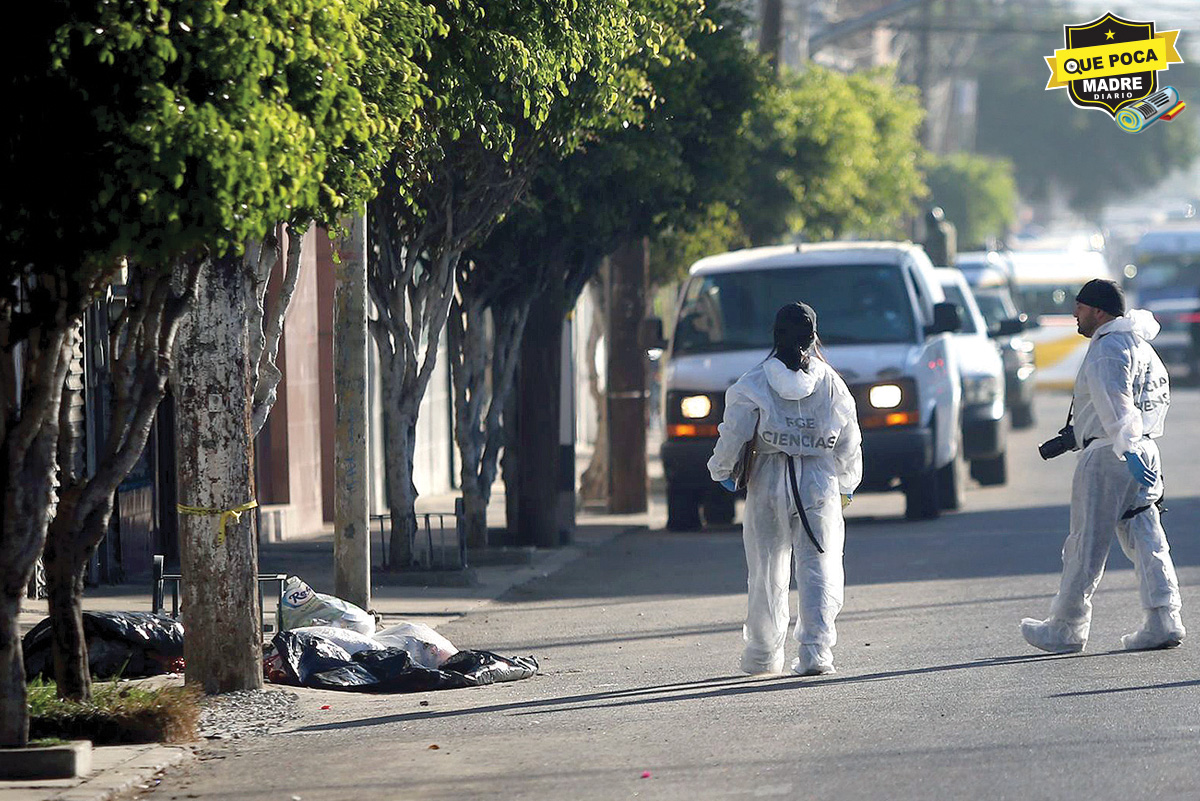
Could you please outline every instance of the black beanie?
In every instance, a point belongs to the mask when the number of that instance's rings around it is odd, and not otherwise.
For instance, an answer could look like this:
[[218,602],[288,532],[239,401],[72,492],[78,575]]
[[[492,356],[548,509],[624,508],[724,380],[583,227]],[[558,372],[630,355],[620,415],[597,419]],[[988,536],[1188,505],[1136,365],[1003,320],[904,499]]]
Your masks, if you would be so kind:
[[1102,310],[1116,317],[1122,317],[1125,312],[1125,300],[1123,291],[1114,281],[1101,279],[1092,279],[1084,285],[1075,298],[1077,302]]

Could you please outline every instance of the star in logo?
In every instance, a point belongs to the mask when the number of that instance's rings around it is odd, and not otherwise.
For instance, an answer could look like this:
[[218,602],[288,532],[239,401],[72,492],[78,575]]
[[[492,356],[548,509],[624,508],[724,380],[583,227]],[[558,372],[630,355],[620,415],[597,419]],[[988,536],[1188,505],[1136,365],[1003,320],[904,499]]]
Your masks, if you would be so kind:
[[1109,30],[1105,32],[1105,36],[1106,40],[1110,40],[1114,38],[1114,33],[1110,30]]

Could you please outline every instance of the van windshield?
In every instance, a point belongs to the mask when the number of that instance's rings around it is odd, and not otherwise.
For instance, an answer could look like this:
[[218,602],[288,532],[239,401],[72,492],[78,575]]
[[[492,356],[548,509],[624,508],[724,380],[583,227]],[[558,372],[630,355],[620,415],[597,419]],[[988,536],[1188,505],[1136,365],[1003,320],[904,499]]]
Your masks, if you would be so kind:
[[802,300],[817,312],[819,340],[828,345],[908,342],[915,340],[914,313],[910,296],[898,265],[841,265],[827,267],[780,268],[710,274],[693,278],[687,286],[674,331],[673,352],[677,354],[746,349],[769,349],[772,345],[772,327],[776,312],[783,304]]

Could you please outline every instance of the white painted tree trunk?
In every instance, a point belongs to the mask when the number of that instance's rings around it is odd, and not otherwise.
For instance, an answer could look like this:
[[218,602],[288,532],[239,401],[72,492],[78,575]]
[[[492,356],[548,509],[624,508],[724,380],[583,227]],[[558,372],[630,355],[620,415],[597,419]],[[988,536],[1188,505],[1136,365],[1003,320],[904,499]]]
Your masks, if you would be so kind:
[[525,298],[512,306],[490,307],[492,343],[489,350],[487,316],[489,308],[482,299],[467,297],[453,308],[448,329],[454,387],[455,435],[461,462],[461,482],[464,505],[467,545],[481,548],[488,544],[487,511],[503,445],[502,411],[512,390],[518,359],[518,351],[528,317],[531,301]]
[[185,631],[185,674],[188,682],[201,686],[207,694],[262,687],[260,611],[257,590],[257,550],[253,534],[255,487],[253,478],[252,421],[254,363],[250,351],[249,318],[253,292],[240,257],[226,255],[202,272],[193,312],[185,322],[177,345],[174,381],[176,404],[177,468],[182,585],[182,620]]
[[596,408],[597,426],[592,458],[581,477],[580,486],[580,503],[607,506],[608,494],[608,459],[607,410],[605,387],[601,384],[597,360],[599,344],[602,339],[607,342],[606,322],[607,318],[607,305],[605,301],[605,285],[607,268],[602,266],[600,274],[588,283],[586,291],[592,296],[593,314],[586,343],[588,390]]

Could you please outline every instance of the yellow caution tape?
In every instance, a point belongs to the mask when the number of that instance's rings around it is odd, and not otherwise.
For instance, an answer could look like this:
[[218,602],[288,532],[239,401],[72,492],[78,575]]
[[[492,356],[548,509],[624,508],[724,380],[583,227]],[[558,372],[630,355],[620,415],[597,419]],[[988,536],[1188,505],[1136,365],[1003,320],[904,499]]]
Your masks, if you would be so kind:
[[254,509],[258,506],[257,500],[252,500],[244,504],[230,509],[187,506],[182,504],[177,504],[177,511],[183,515],[208,516],[219,515],[217,545],[223,546],[225,538],[226,525],[231,517],[235,523],[240,521],[241,513]]

